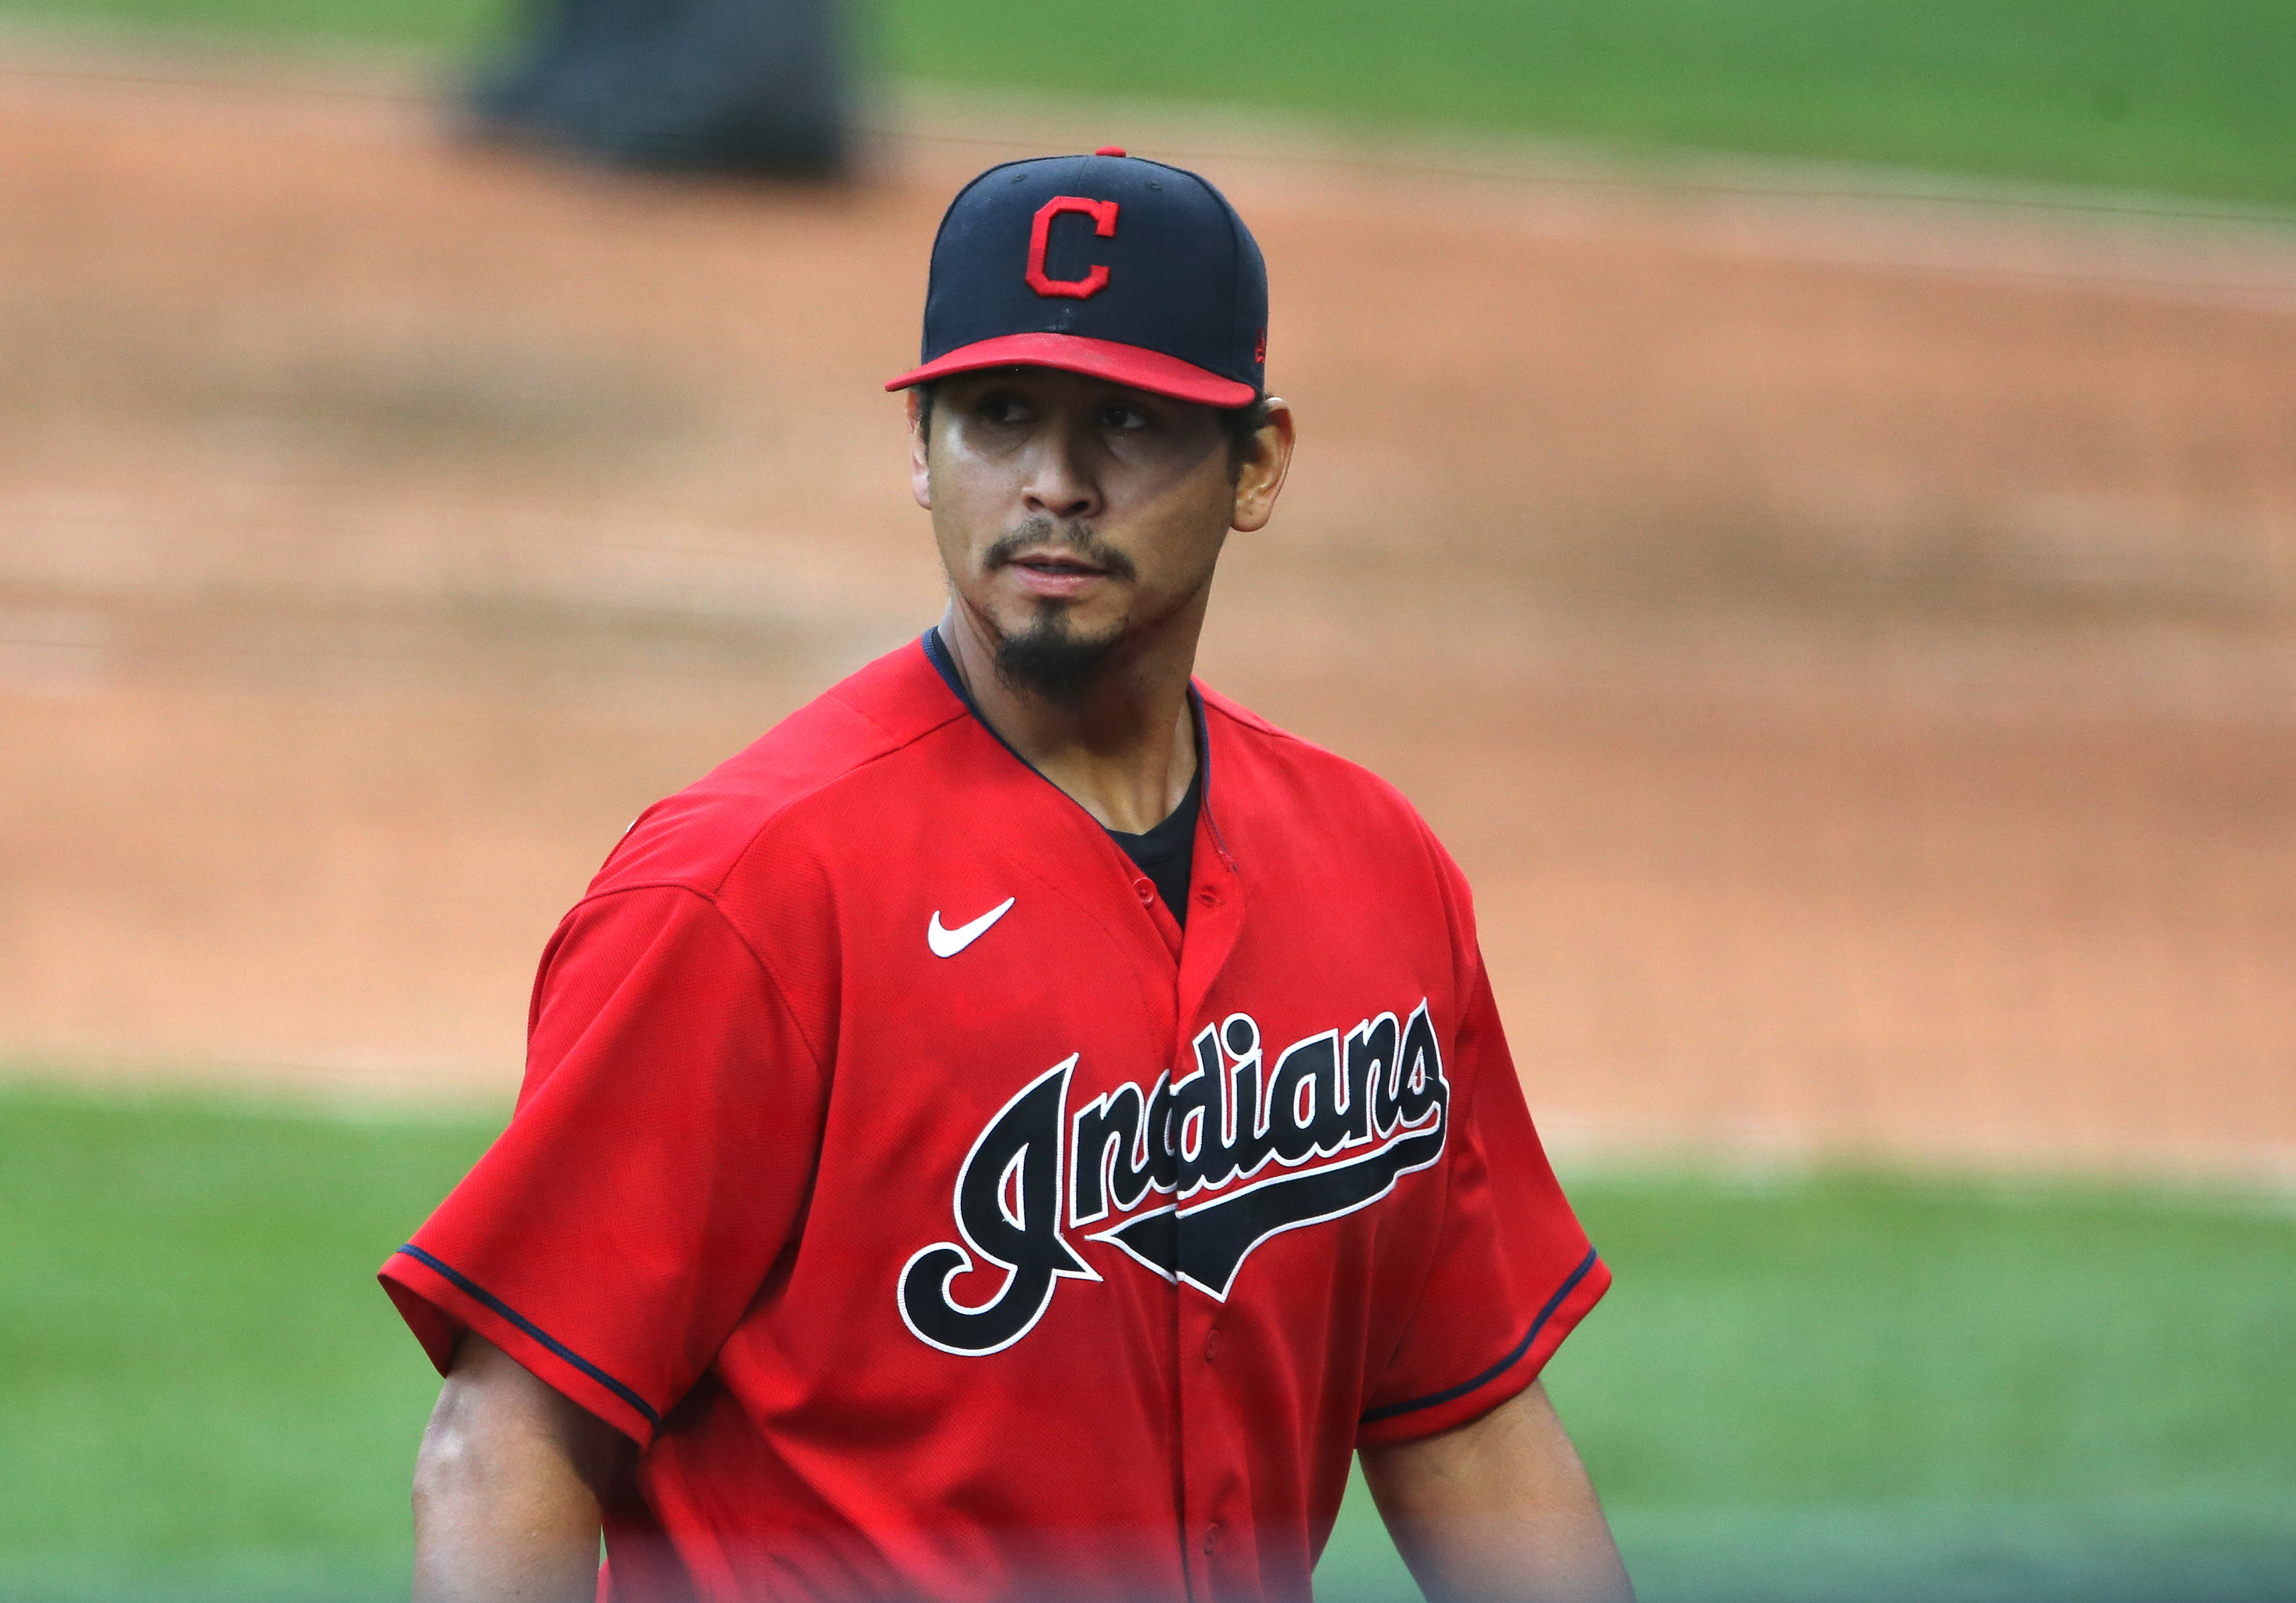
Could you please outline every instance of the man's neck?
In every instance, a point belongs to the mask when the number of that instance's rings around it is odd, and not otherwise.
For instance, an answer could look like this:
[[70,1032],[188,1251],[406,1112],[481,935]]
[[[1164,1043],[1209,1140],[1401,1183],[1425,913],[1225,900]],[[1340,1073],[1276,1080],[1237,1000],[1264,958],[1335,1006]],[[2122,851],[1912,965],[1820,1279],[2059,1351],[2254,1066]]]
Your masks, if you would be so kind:
[[1077,701],[1056,703],[1007,683],[996,670],[995,648],[975,618],[953,602],[939,624],[941,637],[981,716],[1012,748],[1107,828],[1143,834],[1165,819],[1183,801],[1196,770],[1195,728],[1187,696],[1200,616],[1174,621],[1185,637],[1163,640],[1119,660]]

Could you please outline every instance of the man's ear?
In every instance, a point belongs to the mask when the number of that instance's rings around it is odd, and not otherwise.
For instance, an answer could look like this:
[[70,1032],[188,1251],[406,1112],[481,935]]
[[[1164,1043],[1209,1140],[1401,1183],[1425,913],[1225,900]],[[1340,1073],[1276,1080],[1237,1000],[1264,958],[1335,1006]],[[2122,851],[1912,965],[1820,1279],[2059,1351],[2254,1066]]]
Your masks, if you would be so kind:
[[1254,532],[1267,524],[1288,472],[1296,440],[1296,423],[1287,401],[1270,396],[1267,419],[1256,435],[1236,476],[1230,526],[1237,531]]
[[931,505],[928,432],[921,423],[921,407],[918,390],[913,387],[905,392],[906,412],[908,426],[910,463],[913,497],[919,506],[930,510]]

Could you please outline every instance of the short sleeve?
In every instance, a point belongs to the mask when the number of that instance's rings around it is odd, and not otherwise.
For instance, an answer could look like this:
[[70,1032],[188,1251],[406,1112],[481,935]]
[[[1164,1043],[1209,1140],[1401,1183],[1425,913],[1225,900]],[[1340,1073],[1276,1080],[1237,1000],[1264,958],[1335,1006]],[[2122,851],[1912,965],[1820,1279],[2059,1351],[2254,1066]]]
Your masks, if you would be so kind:
[[510,1126],[407,1245],[382,1267],[382,1285],[443,1374],[463,1330],[476,1330],[547,1383],[644,1446],[740,1320],[790,1238],[813,1174],[825,1093],[823,1072],[774,979],[711,901],[693,889],[656,884],[594,895],[567,916],[545,955],[536,988],[526,1081]]
[[1588,1243],[1556,1180],[1530,1121],[1482,964],[1477,957],[1449,1074],[1454,1092],[1441,1224],[1433,1260],[1403,1337],[1372,1385],[1357,1433],[1359,1445],[1378,1445],[1415,1439],[1469,1422],[1526,1389],[1560,1344],[1608,1288],[1611,1274]]

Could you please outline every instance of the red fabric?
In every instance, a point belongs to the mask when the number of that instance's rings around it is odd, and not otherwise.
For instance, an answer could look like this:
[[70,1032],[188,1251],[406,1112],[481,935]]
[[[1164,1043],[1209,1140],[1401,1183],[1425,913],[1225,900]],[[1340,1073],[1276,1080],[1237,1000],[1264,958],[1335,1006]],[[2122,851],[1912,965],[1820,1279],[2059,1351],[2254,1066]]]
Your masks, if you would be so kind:
[[[607,1517],[615,1598],[1303,1597],[1359,1442],[1398,1441],[1466,1421],[1519,1392],[1607,1283],[1546,1164],[1499,1029],[1460,875],[1405,802],[1381,781],[1206,693],[1210,760],[1185,938],[1103,828],[971,717],[914,645],[865,669],[636,825],[550,943],[536,988],[529,1074],[512,1125],[382,1276],[436,1362],[472,1328],[641,1445],[636,1500]],[[1152,1135],[1120,1117],[1162,1084],[1187,1161],[1144,1194],[1125,1197]],[[946,959],[928,950],[928,925],[957,931],[1011,898],[1012,905]],[[1253,1163],[1223,1174],[1221,1141]]]
[[1225,378],[1173,357],[1144,348],[1077,335],[1049,333],[1026,333],[1002,336],[958,348],[884,384],[890,391],[949,374],[1006,366],[1044,366],[1103,378],[1135,389],[1211,407],[1232,407],[1252,402],[1256,393],[1250,384]]

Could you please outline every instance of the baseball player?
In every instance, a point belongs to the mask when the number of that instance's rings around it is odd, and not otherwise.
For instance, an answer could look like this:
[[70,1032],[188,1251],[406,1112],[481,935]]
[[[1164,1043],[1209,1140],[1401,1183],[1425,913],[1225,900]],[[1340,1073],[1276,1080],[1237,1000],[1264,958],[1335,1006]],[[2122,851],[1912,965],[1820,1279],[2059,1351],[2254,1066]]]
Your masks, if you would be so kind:
[[634,825],[547,946],[533,998],[529,1070],[510,1127],[381,1276],[446,1380],[416,1469],[416,1593],[420,1598],[1304,1599],[1357,1453],[1407,1563],[1436,1599],[1626,1598],[1608,1526],[1536,1376],[1609,1282],[1549,1171],[1507,1053],[1460,872],[1396,791],[1193,681],[1193,659],[1224,538],[1267,522],[1292,455],[1292,414],[1264,390],[1267,288],[1259,247],[1225,198],[1195,174],[1108,150],[992,168],[949,206],[932,252],[922,365],[906,374],[914,493],[930,513],[951,597],[938,627],[847,679]]

